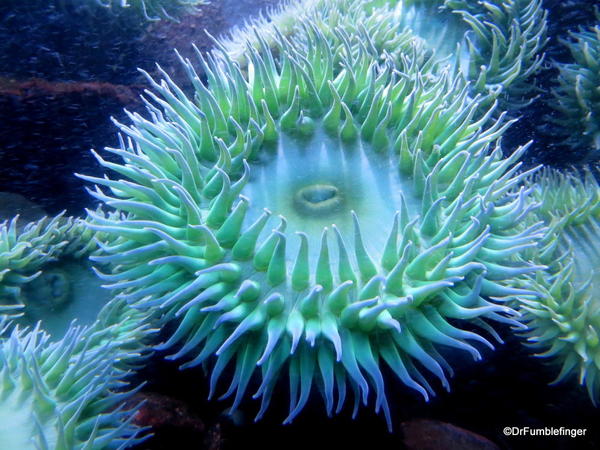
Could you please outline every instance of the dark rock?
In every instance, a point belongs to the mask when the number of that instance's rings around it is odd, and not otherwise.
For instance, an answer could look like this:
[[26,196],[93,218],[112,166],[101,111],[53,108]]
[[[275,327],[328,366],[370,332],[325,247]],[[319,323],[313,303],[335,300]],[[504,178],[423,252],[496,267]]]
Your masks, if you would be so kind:
[[479,435],[451,424],[439,421],[422,419],[417,419],[401,423],[401,429],[404,436],[404,444],[408,450],[499,450],[498,446],[489,440]]

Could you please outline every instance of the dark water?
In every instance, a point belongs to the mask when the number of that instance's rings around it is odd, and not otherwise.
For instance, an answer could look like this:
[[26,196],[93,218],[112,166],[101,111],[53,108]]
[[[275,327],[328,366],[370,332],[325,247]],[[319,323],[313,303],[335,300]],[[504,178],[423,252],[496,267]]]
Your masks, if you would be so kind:
[[[137,70],[138,66],[154,74],[157,61],[181,83],[186,83],[171,48],[177,47],[185,56],[191,54],[191,41],[205,51],[212,45],[200,29],[205,28],[215,35],[278,1],[274,0],[214,1],[199,16],[183,19],[181,23],[162,22],[141,26],[124,21],[116,27],[114,15],[100,10],[94,18],[79,10],[67,12],[40,0],[28,4],[13,1],[0,4],[0,191],[21,195],[24,210],[31,202],[50,216],[66,209],[68,214],[81,215],[84,209],[95,206],[82,181],[71,175],[76,172],[99,176],[103,174],[88,150],[116,144],[116,133],[110,118],[127,121],[122,108],[142,112],[139,96],[147,85]],[[571,383],[549,388],[548,383],[555,375],[555,368],[534,359],[508,329],[503,331],[508,341],[477,364],[467,360],[454,364],[457,369],[448,394],[437,385],[438,396],[427,403],[391,382],[387,387],[396,431],[402,422],[422,418],[447,422],[479,434],[507,449],[600,449],[600,412],[591,405],[586,394]],[[178,371],[176,365],[157,358],[133,377],[138,381],[147,381],[144,391],[157,392],[182,401],[210,428],[219,423],[223,438],[221,449],[267,448],[280,449],[403,449],[402,432],[388,433],[383,419],[371,412],[370,407],[361,408],[357,420],[352,420],[350,404],[338,417],[327,418],[321,401],[315,397],[291,426],[280,426],[281,418],[286,416],[288,403],[285,382],[265,419],[255,425],[252,420],[259,407],[252,401],[245,402],[235,424],[221,416],[228,402],[207,402],[207,376],[200,370]],[[526,163],[561,167],[573,163],[573,153],[569,157],[542,118],[548,112],[543,106],[557,73],[551,66],[539,75],[540,99],[519,113],[521,120],[508,131],[504,144],[508,149],[533,139]],[[570,57],[558,40],[569,31],[594,23],[593,1],[547,1],[544,6],[550,10],[548,58],[563,62]],[[207,438],[201,433],[166,427],[139,449],[188,449],[207,448]],[[501,433],[505,426],[588,428],[586,438],[509,438]],[[0,205],[2,217],[10,217],[18,208],[16,199]],[[463,356],[451,355],[455,361]]]

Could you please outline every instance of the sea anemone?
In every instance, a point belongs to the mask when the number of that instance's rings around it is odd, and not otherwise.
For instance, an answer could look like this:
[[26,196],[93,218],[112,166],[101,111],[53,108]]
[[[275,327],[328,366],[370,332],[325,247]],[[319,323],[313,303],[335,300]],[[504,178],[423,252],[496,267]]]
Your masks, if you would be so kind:
[[488,92],[499,99],[503,107],[514,109],[521,108],[531,103],[531,93],[535,89],[532,80],[542,65],[544,59],[543,50],[547,42],[547,12],[542,6],[542,0],[469,1],[465,0],[445,0],[444,5],[463,17],[471,28],[471,33],[467,36],[469,57],[463,60],[463,68],[468,79],[474,82],[474,88],[479,92]]
[[[262,16],[232,30],[226,35],[219,38],[219,44],[231,58],[243,64],[249,47],[259,48],[261,40],[271,46],[277,43],[279,35],[287,35],[298,31],[306,23],[311,23],[325,33],[334,25],[346,30],[349,35],[355,33],[369,35],[374,43],[383,42],[390,48],[389,40],[407,30],[425,46],[436,51],[437,57],[449,57],[456,60],[466,78],[471,81],[473,91],[489,95],[488,101],[498,98],[504,108],[518,109],[532,102],[531,94],[534,89],[533,78],[541,68],[544,58],[543,50],[547,42],[547,12],[542,6],[542,0],[515,0],[505,1],[493,0],[482,2],[459,0],[392,0],[385,2],[354,2],[350,0],[305,0],[300,2],[287,2],[271,11],[267,16]],[[254,29],[261,29],[259,38]],[[381,26],[382,21],[387,23],[386,27]],[[379,34],[379,40],[374,33]]]
[[101,260],[113,264],[111,273],[98,273],[125,300],[173,324],[175,331],[159,349],[176,349],[170,359],[187,359],[182,368],[212,364],[211,396],[227,366],[233,367],[232,381],[223,398],[235,394],[232,411],[240,404],[255,372],[262,379],[254,398],[261,398],[260,418],[267,408],[277,381],[287,373],[290,389],[289,423],[304,407],[314,386],[319,384],[328,414],[343,407],[348,383],[355,393],[355,410],[374,388],[376,406],[391,424],[381,365],[387,365],[399,379],[427,399],[435,392],[424,375],[431,374],[448,389],[446,374],[453,372],[442,353],[450,346],[480,359],[479,345],[494,348],[484,334],[500,339],[490,324],[497,322],[518,325],[505,302],[516,295],[534,293],[514,286],[516,278],[539,268],[516,258],[521,251],[535,245],[542,233],[541,225],[523,226],[533,204],[527,202],[528,188],[516,188],[528,173],[517,174],[524,146],[505,159],[497,141],[511,122],[492,118],[493,108],[480,115],[482,99],[470,97],[468,84],[453,70],[438,63],[428,50],[407,35],[383,52],[370,37],[385,35],[388,25],[384,19],[368,34],[351,34],[324,15],[320,22],[303,22],[290,40],[279,33],[271,46],[256,29],[259,49],[249,46],[244,70],[225,53],[199,58],[209,86],[204,85],[190,60],[183,61],[196,92],[191,99],[164,73],[160,84],[148,77],[155,91],[147,91],[150,120],[131,113],[132,125],[122,125],[121,147],[106,150],[123,161],[119,164],[95,155],[102,166],[120,175],[116,178],[80,176],[97,185],[92,195],[120,213],[105,217],[89,211],[91,230],[115,236]]
[[69,449],[82,448],[91,449],[122,448],[142,441],[141,430],[130,423],[136,410],[125,410],[120,404],[133,393],[123,391],[125,372],[115,367],[115,362],[120,356],[110,346],[90,347],[90,336],[85,329],[75,327],[69,329],[64,339],[57,342],[50,342],[50,336],[37,328],[30,331],[14,328],[8,337],[0,341],[0,378],[2,382],[2,392],[0,398],[0,447],[4,449]]
[[[419,7],[414,11],[403,11],[405,1],[392,1],[378,2],[378,8],[371,2],[344,0],[304,0],[299,2],[285,2],[271,9],[267,15],[263,13],[240,26],[234,27],[216,40],[217,45],[231,59],[244,66],[247,60],[246,56],[251,48],[256,51],[266,44],[270,48],[276,49],[282,36],[289,36],[295,33],[302,32],[303,24],[310,23],[329,39],[332,54],[336,55],[344,44],[342,36],[333,32],[334,28],[343,29],[347,35],[362,35],[370,44],[369,51],[374,54],[401,48],[397,43],[406,39],[402,32],[406,27],[411,28],[410,37],[413,41],[417,38],[411,26],[421,23],[422,14],[436,9],[432,7],[424,9]],[[445,33],[439,33],[437,39],[444,37]],[[453,49],[454,41],[448,45]],[[429,49],[436,46],[428,44]],[[465,32],[461,28],[460,33]]]
[[[588,160],[598,160],[600,153],[600,25],[571,34],[572,40],[563,41],[570,51],[573,62],[557,64],[560,73],[559,78],[559,85],[554,92],[555,101],[551,105],[558,113],[558,117],[552,116],[548,118],[553,124],[558,125],[558,134],[564,138],[564,143],[576,152],[584,152]],[[600,22],[600,13],[597,17]]]
[[92,271],[86,256],[98,251],[98,242],[106,238],[102,234],[96,233],[86,227],[82,219],[59,215],[52,218],[47,217],[27,224],[20,228],[18,224],[18,216],[0,225],[0,303],[8,308],[24,312],[23,320],[30,324],[43,320],[44,330],[56,336],[62,335],[76,316],[81,324],[93,323],[99,310],[109,299],[108,293],[100,287]]
[[563,174],[555,170],[547,170],[535,180],[533,197],[540,205],[535,214],[548,225],[548,231],[539,248],[535,250],[533,257],[538,263],[547,265],[547,270],[538,272],[535,276],[528,276],[523,284],[532,287],[541,293],[540,297],[534,299],[524,296],[517,299],[523,314],[521,321],[528,327],[524,334],[530,347],[540,352],[537,356],[554,360],[562,366],[554,383],[561,382],[576,373],[581,385],[585,385],[592,401],[596,403],[600,393],[600,285],[600,245],[600,187],[589,170],[583,179],[576,173]]

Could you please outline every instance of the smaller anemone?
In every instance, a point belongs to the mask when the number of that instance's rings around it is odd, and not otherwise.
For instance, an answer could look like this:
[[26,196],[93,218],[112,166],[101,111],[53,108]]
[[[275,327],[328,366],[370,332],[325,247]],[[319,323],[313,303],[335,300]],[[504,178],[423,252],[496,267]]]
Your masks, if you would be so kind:
[[[344,29],[349,33],[367,36],[363,41],[373,41],[379,51],[397,47],[396,42],[408,31],[425,47],[436,52],[436,56],[454,58],[467,79],[471,81],[476,92],[489,95],[489,105],[498,97],[503,109],[518,109],[531,103],[531,93],[535,88],[532,79],[541,68],[544,58],[543,50],[547,42],[547,11],[542,7],[542,0],[521,0],[476,2],[464,0],[398,0],[363,2],[355,2],[348,0],[304,0],[300,2],[286,2],[264,15],[233,29],[230,33],[217,41],[227,56],[244,65],[244,54],[250,47],[259,48],[261,44],[255,29],[261,29],[261,38],[271,46],[275,45],[283,34],[288,36],[298,32],[303,23],[310,23],[326,35],[327,28],[336,27]],[[386,28],[381,27],[382,20],[388,24]]]
[[547,11],[542,6],[542,0],[473,1],[467,0],[446,0],[443,5],[461,16],[470,25],[471,31],[467,36],[468,58],[464,58],[463,69],[468,79],[474,82],[475,89],[479,92],[490,93],[501,101],[503,107],[510,109],[519,109],[531,103],[530,95],[534,87],[532,79],[541,67],[544,59],[543,50],[547,42]]
[[[372,2],[345,0],[304,0],[299,2],[283,2],[277,7],[248,21],[241,26],[233,28],[229,33],[219,37],[217,45],[221,51],[213,54],[217,57],[234,60],[242,66],[247,65],[247,55],[265,46],[278,51],[281,40],[285,37],[294,40],[308,32],[306,28],[310,28],[312,33],[321,34],[330,41],[330,51],[334,56],[342,54],[351,36],[356,36],[366,44],[365,49],[370,55],[383,59],[386,52],[397,56],[399,51],[406,50],[409,45],[415,46],[417,41],[421,41],[419,47],[436,48],[435,44],[425,43],[422,37],[413,33],[413,26],[424,22],[423,16],[433,11],[435,15],[435,8],[416,5],[405,10],[405,1],[396,0]],[[431,22],[434,17],[426,17]],[[438,34],[436,42],[440,39]]]
[[119,356],[110,346],[96,347],[92,342],[94,334],[85,328],[71,327],[64,338],[57,342],[50,342],[50,336],[37,327],[29,332],[15,327],[7,338],[0,342],[0,378],[2,385],[0,400],[0,448],[25,450],[50,449],[91,449],[124,448],[142,441],[144,437],[141,429],[131,423],[137,408],[126,410],[121,404],[136,391],[122,392],[126,372],[116,367]]
[[559,127],[558,133],[565,139],[564,143],[576,151],[585,151],[589,160],[598,160],[600,153],[600,13],[596,13],[599,24],[594,27],[571,34],[572,40],[563,41],[568,48],[574,62],[557,64],[560,72],[558,81],[559,85],[554,92],[555,101],[551,106],[558,111],[559,117],[549,119]]
[[110,298],[110,293],[101,287],[87,258],[92,255],[96,264],[104,266],[103,250],[111,241],[105,233],[95,232],[84,226],[82,219],[59,215],[51,219],[47,218],[18,227],[18,216],[0,227],[0,305],[0,315],[15,318],[22,314],[21,323],[34,324],[41,320],[44,331],[49,333],[55,338],[61,338],[74,318],[80,324],[89,325],[90,345],[100,348],[106,345],[119,350],[121,359],[127,367],[136,367],[149,354],[147,344],[154,331],[151,327],[149,315],[128,305],[122,300]]
[[259,13],[250,19],[246,19],[242,24],[233,27],[228,31],[219,36],[218,41],[224,52],[232,59],[241,64],[245,63],[245,54],[250,46],[258,50],[260,43],[254,29],[261,29],[261,37],[272,47],[277,40],[277,33],[289,35],[295,27],[295,23],[303,21],[313,13],[319,1],[315,0],[294,1],[284,0],[277,5]]
[[91,270],[87,256],[98,252],[98,243],[106,238],[100,233],[94,232],[84,226],[82,219],[60,215],[50,218],[45,218],[27,224],[21,228],[18,224],[18,216],[0,225],[0,302],[5,310],[23,310],[27,323],[34,323],[39,320],[43,320],[45,330],[56,336],[63,334],[73,318],[78,317],[81,321],[89,323],[94,321],[99,310],[108,300],[107,294],[100,286]]
[[547,265],[547,269],[525,279],[523,284],[543,294],[538,298],[523,297],[518,300],[523,322],[528,329],[523,333],[530,347],[540,352],[535,356],[552,359],[562,366],[553,384],[561,382],[576,372],[580,384],[585,386],[595,405],[600,397],[600,193],[600,187],[589,169],[583,179],[574,173],[563,174],[557,171],[547,170],[538,178],[532,195],[539,204],[536,215],[549,227],[546,236],[537,250],[531,255],[536,262]]

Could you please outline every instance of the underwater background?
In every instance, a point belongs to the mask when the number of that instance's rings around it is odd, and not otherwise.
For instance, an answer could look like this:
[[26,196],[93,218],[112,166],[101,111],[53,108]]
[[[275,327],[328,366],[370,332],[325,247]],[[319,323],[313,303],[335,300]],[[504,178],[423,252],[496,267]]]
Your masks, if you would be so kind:
[[[327,398],[326,388],[316,382],[303,410],[290,424],[280,424],[291,413],[287,378],[276,387],[265,417],[254,423],[258,403],[246,397],[231,415],[231,400],[208,400],[210,370],[203,366],[180,370],[181,361],[164,359],[175,351],[151,347],[168,339],[179,327],[173,322],[144,322],[148,317],[122,311],[119,304],[93,325],[99,311],[113,294],[99,285],[116,282],[103,268],[94,274],[91,242],[103,241],[118,221],[109,209],[92,217],[102,226],[87,228],[75,219],[29,230],[35,239],[57,225],[67,237],[58,237],[44,262],[26,270],[37,256],[25,257],[13,266],[9,265],[33,244],[11,246],[23,229],[16,226],[61,214],[82,218],[102,204],[119,209],[114,200],[87,192],[108,172],[89,151],[94,148],[108,164],[120,164],[119,155],[101,151],[106,147],[125,148],[113,120],[125,128],[133,121],[141,132],[129,134],[129,138],[149,139],[152,129],[134,115],[149,116],[145,101],[161,88],[148,80],[161,80],[165,73],[189,96],[197,88],[179,57],[196,59],[196,52],[207,55],[215,48],[214,40],[279,6],[280,0],[213,0],[205,5],[182,1],[149,2],[143,7],[120,8],[119,2],[4,0],[0,7],[0,220],[6,222],[0,238],[0,305],[19,304],[14,316],[1,321],[6,352],[0,359],[2,377],[20,364],[19,353],[28,354],[32,344],[22,327],[15,331],[13,320],[33,329],[39,320],[52,337],[39,348],[62,339],[79,339],[66,325],[74,318],[93,329],[94,338],[83,349],[60,347],[56,354],[73,352],[73,359],[59,369],[58,357],[47,356],[32,373],[50,370],[58,381],[82,353],[94,361],[119,366],[94,375],[113,384],[97,405],[85,406],[86,424],[73,433],[83,436],[101,413],[131,429],[126,434],[114,424],[96,425],[107,433],[91,448],[111,448],[122,443],[136,449],[341,448],[448,449],[600,449],[599,412],[593,403],[600,381],[590,374],[581,382],[578,369],[561,383],[550,385],[562,365],[531,355],[539,352],[524,345],[528,330],[515,331],[515,322],[500,321],[492,326],[504,343],[493,342],[495,349],[476,344],[481,361],[454,347],[438,358],[452,362],[449,392],[437,382],[429,402],[398,380],[392,369],[381,365],[393,431],[388,431],[384,418],[369,407],[361,408],[354,419],[349,405],[330,418],[317,392]],[[499,111],[490,114],[494,121],[505,110],[518,121],[500,132],[503,148],[512,150],[531,142],[520,154],[519,171],[556,169],[570,176],[578,192],[592,186],[597,192],[579,203],[589,205],[590,222],[600,217],[596,166],[600,149],[600,30],[600,3],[592,0],[545,0],[538,2],[503,0],[489,3],[542,8],[533,18],[548,25],[537,38],[531,73],[522,77],[510,97],[492,93],[489,102],[476,105],[484,109],[497,102]],[[525,258],[548,267],[566,253],[547,250],[549,236],[573,232],[561,217],[576,216],[560,197],[549,207],[543,201],[553,196],[540,188],[529,193],[538,203],[539,217],[551,231],[543,238],[532,232],[545,254],[541,256],[523,252]],[[571,270],[582,270],[573,283],[587,284],[584,305],[600,304],[600,284],[595,266],[572,265],[555,272],[546,286],[535,274],[524,274],[512,288],[523,289],[533,286],[566,302],[569,294],[556,288],[556,280]],[[585,436],[505,436],[504,427],[587,429]],[[583,80],[592,82],[592,98],[581,100],[582,83],[573,64],[594,60]],[[0,425],[0,450],[19,450],[19,441],[1,437],[14,432],[9,420]],[[600,372],[600,351],[594,338],[586,335],[591,365]],[[103,330],[114,330],[113,319],[130,327],[114,336],[103,336]],[[600,325],[599,308],[593,306],[587,330]],[[7,400],[0,408],[0,423],[16,406]],[[533,174],[526,183],[551,184],[559,175],[535,179]],[[250,190],[261,208],[274,199]],[[364,235],[376,240],[377,227],[362,223]],[[537,310],[527,292],[523,315]],[[9,382],[0,386],[0,403],[9,397]],[[582,33],[590,39],[579,49],[571,47],[585,39],[569,33]],[[425,11],[435,11],[438,3],[417,1],[406,4],[426,3]],[[523,213],[518,220],[532,229],[534,225]],[[202,69],[198,68],[200,82],[212,79]],[[129,174],[125,169],[111,179],[120,181]],[[477,325],[466,325],[465,332],[478,333]],[[113,254],[127,253],[129,246],[113,250]],[[76,380],[93,376],[90,368]],[[146,274],[134,274],[131,279],[145,279]],[[504,179],[499,171],[486,176]],[[79,298],[78,306],[62,305]],[[581,117],[572,117],[583,103]],[[96,344],[98,353],[85,354]],[[236,366],[225,369],[231,378]],[[146,296],[133,294],[136,303]],[[157,124],[162,118],[152,110]],[[20,273],[11,279],[10,269]],[[258,383],[246,393],[255,393]]]

